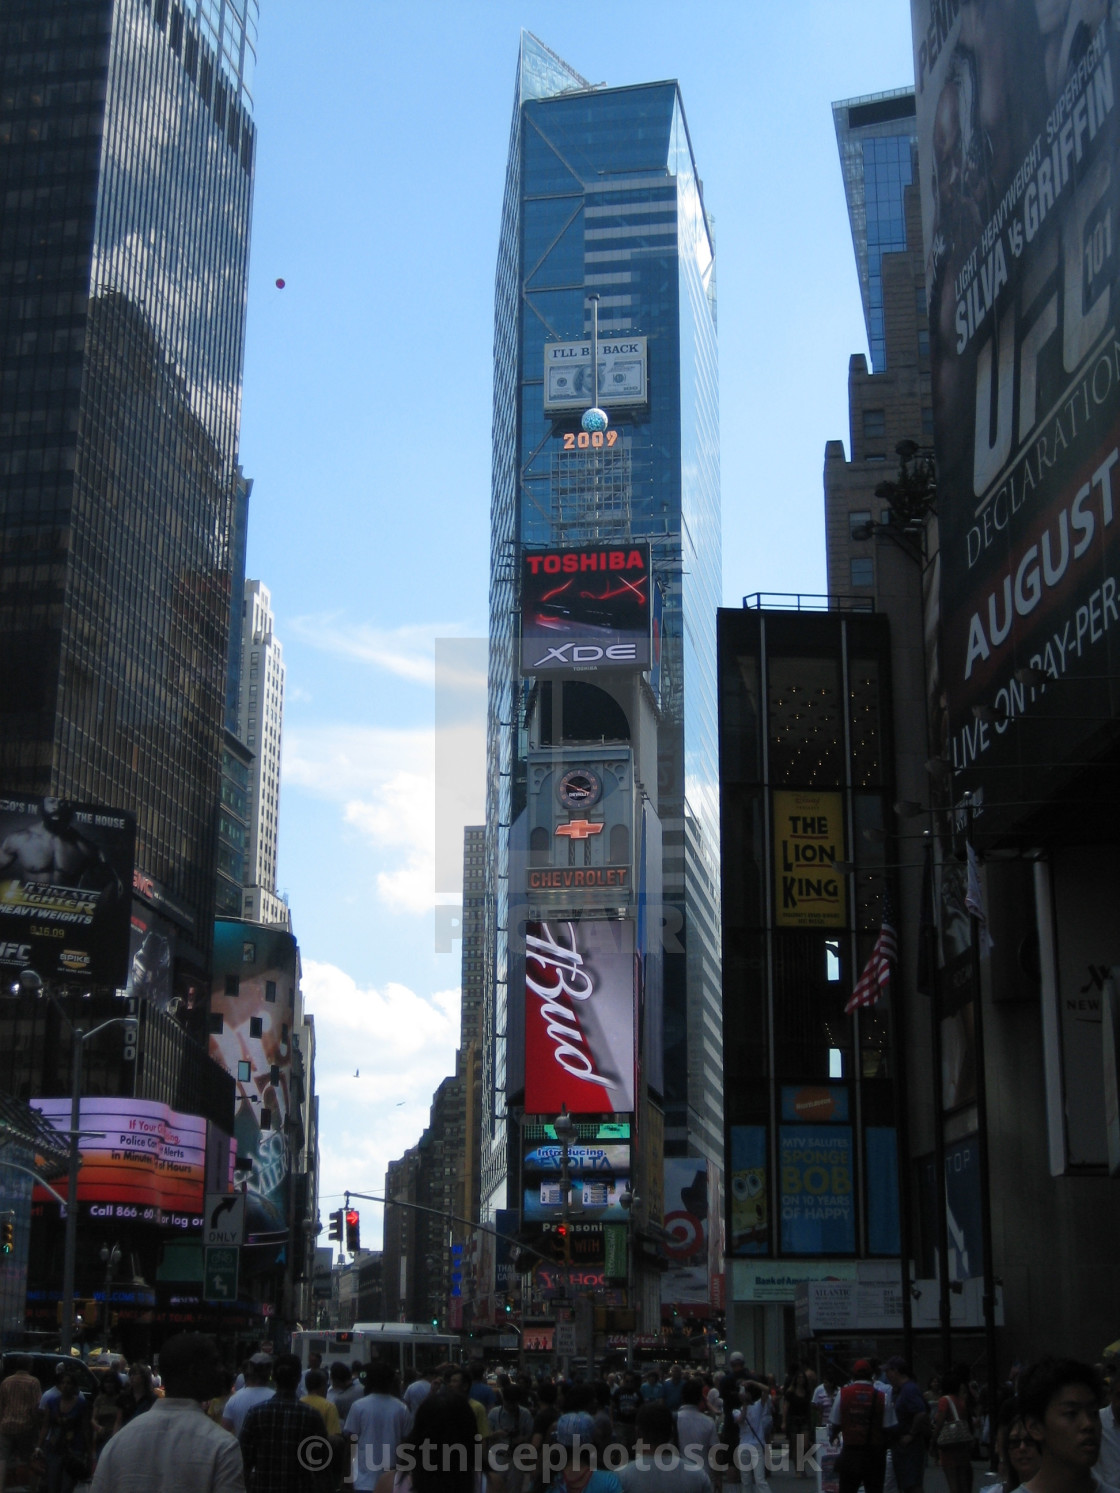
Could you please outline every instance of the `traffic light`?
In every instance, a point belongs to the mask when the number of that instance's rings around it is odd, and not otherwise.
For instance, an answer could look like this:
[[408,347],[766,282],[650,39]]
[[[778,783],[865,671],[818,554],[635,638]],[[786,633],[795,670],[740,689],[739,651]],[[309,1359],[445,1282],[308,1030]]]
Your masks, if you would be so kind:
[[357,1253],[360,1248],[359,1211],[354,1209],[348,1209],[345,1213],[346,1235],[346,1249],[352,1253]]
[[137,1054],[137,1046],[139,1022],[137,1017],[130,1016],[123,1019],[122,1023],[123,1029],[123,1057],[125,1061],[135,1061]]
[[333,1212],[329,1215],[329,1239],[333,1241],[337,1241],[341,1243],[343,1239],[343,1210],[340,1209]]
[[5,1218],[0,1226],[0,1252],[5,1256],[11,1255],[14,1251],[15,1244],[14,1231],[14,1222],[9,1218]]

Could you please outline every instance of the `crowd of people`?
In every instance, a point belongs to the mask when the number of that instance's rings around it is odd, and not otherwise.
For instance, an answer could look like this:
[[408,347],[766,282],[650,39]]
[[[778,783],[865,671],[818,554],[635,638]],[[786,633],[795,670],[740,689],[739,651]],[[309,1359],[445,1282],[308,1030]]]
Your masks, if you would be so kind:
[[295,1356],[262,1351],[247,1359],[236,1378],[223,1367],[212,1339],[184,1332],[165,1343],[159,1361],[162,1380],[140,1362],[123,1375],[104,1369],[96,1394],[81,1394],[74,1369],[63,1361],[56,1385],[43,1392],[28,1361],[0,1382],[0,1493],[26,1488],[71,1493],[90,1483],[93,1493],[337,1493],[344,1485],[366,1493],[723,1493],[726,1484],[765,1492],[774,1470],[832,1481],[841,1493],[921,1493],[926,1472],[936,1461],[949,1493],[972,1493],[977,1455],[985,1449],[998,1467],[1001,1493],[1120,1493],[1120,1374],[1106,1393],[1097,1367],[1054,1358],[1013,1370],[994,1418],[964,1365],[919,1388],[905,1361],[858,1359],[845,1374],[793,1365],[781,1384],[732,1353],[720,1375],[681,1366],[620,1371],[590,1382],[484,1371],[482,1364],[438,1366],[425,1374],[408,1372],[402,1385],[388,1362],[323,1364],[314,1353],[305,1369]]

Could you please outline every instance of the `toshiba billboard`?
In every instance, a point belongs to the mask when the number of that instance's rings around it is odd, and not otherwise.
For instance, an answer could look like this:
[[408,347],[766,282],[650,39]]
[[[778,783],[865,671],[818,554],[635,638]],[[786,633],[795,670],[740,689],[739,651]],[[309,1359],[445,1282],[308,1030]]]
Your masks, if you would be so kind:
[[609,548],[585,547],[524,552],[522,562],[521,609],[521,672],[528,676],[561,670],[648,669],[651,664],[651,598],[650,549],[648,543],[629,543]]
[[534,1114],[559,1114],[565,1106],[570,1114],[626,1113],[634,1110],[635,1076],[635,984],[634,927],[631,922],[599,919],[574,922],[529,922],[525,929],[525,1110]]

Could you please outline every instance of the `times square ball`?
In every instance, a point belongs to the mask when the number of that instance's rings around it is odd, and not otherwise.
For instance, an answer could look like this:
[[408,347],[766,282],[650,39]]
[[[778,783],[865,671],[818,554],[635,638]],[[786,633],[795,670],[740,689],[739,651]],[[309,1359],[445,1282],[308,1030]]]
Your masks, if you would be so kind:
[[582,429],[587,433],[604,432],[608,428],[609,418],[605,411],[597,407],[593,407],[586,410],[583,414],[581,420]]

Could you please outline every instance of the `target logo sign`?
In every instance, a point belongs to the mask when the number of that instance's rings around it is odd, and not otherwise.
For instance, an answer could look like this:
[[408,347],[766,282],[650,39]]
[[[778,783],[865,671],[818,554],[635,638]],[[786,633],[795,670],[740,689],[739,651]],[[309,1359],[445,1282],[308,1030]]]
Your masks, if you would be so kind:
[[706,1244],[703,1220],[684,1210],[679,1210],[665,1215],[663,1250],[668,1258],[679,1261],[687,1260],[704,1251]]

